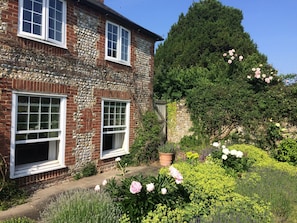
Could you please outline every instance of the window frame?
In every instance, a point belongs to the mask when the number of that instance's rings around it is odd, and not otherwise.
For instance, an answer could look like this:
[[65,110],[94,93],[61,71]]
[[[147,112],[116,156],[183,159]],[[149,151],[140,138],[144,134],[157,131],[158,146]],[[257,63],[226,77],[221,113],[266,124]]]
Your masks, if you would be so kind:
[[[106,34],[105,41],[105,60],[106,60],[122,64],[129,66],[131,65],[131,31],[124,27],[114,23],[110,21],[106,21],[105,36]],[[117,45],[116,50],[116,57],[110,56],[108,54],[109,48],[108,46],[110,41],[108,37],[109,36],[108,32],[109,34],[108,28],[109,24],[113,26],[117,27],[117,42],[116,40]],[[127,56],[127,60],[122,59],[122,54],[123,40],[122,31],[124,31],[128,33],[127,43],[128,41],[127,48]]]
[[[11,123],[11,134],[10,157],[10,177],[12,179],[31,175],[46,172],[55,170],[65,168],[65,147],[66,125],[66,106],[67,102],[66,95],[47,94],[12,91],[12,100]],[[17,133],[22,131],[17,131],[18,100],[18,96],[37,97],[60,98],[59,123],[59,127],[54,130],[59,132],[57,137],[53,138],[48,137],[43,139],[33,139],[17,140],[16,137]],[[16,145],[19,144],[37,143],[38,142],[49,142],[48,158],[49,160],[35,162],[17,165],[16,164]],[[53,155],[50,149],[51,142],[58,142],[58,146],[55,152],[58,159],[50,160]],[[36,132],[36,130],[29,130],[25,132],[29,132]],[[40,110],[38,114],[42,114]],[[46,129],[50,131],[50,128]],[[38,129],[42,132],[43,130]]]
[[[107,98],[102,98],[101,105],[101,133],[100,140],[101,138],[100,149],[100,159],[104,159],[113,158],[124,155],[129,154],[129,148],[130,128],[130,100],[113,99]],[[125,115],[125,129],[123,130],[105,131],[104,130],[105,126],[104,125],[104,108],[105,102],[113,102],[118,103],[116,102],[124,103],[126,104]],[[125,133],[122,145],[122,147],[105,151],[104,150],[103,146],[104,134],[116,134],[118,133]],[[110,128],[118,126],[118,127],[121,125],[113,125],[115,126],[110,126],[105,128]],[[123,127],[123,125],[120,126]]]
[[67,4],[66,0],[59,0],[62,4],[62,16],[61,20],[62,24],[61,29],[62,34],[61,35],[61,41],[56,40],[49,37],[49,1],[51,0],[42,0],[42,11],[41,15],[42,15],[40,26],[41,24],[41,34],[35,34],[31,32],[29,32],[23,31],[23,23],[24,5],[24,1],[26,0],[19,0],[18,21],[18,36],[21,37],[44,43],[51,45],[57,46],[62,48],[66,48],[66,27]]

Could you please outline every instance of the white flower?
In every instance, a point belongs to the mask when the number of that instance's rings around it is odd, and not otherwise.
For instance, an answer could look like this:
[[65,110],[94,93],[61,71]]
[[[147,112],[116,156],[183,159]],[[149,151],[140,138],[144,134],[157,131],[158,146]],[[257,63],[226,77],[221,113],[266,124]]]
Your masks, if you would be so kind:
[[107,180],[103,180],[102,184],[104,187],[107,183]]
[[114,160],[117,162],[121,161],[121,159],[122,158],[118,157]]
[[276,128],[277,127],[280,127],[280,123],[275,123]]
[[223,154],[222,157],[223,160],[225,160],[229,157],[225,154]]
[[230,154],[230,152],[228,148],[223,148],[225,149],[222,149],[223,154],[228,155]]
[[150,192],[154,190],[155,188],[154,184],[152,183],[148,184],[146,186],[147,191]]
[[249,75],[246,77],[249,79],[251,79],[251,76]]
[[230,151],[230,154],[235,156],[237,154],[237,150],[234,150],[234,149]]
[[226,57],[227,55],[227,53],[225,53],[224,52],[223,57]]
[[236,155],[234,155],[238,158],[242,158],[243,156],[243,152],[241,151],[237,151]]
[[231,64],[232,62],[232,60],[230,58],[228,61],[228,64]]
[[242,61],[243,60],[243,56],[241,54],[239,57],[239,61]]
[[96,191],[100,191],[100,185],[96,185],[94,189]]
[[213,145],[215,147],[219,147],[220,146],[219,142],[213,142],[212,146]]
[[162,188],[161,191],[161,192],[164,196],[167,192],[167,189],[166,188]]

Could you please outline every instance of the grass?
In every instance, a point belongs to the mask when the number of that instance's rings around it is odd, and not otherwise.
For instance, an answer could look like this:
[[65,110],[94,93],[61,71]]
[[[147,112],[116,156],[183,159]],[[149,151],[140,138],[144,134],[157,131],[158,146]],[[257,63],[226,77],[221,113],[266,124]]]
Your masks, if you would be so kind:
[[290,223],[297,222],[297,214],[296,210],[297,206],[297,185],[296,176],[294,176],[285,171],[273,168],[265,167],[258,167],[253,169],[253,171],[246,174],[243,179],[238,179],[236,186],[236,191],[239,193],[250,197],[256,194],[258,196],[263,200],[270,203],[273,214],[276,222],[286,222]]

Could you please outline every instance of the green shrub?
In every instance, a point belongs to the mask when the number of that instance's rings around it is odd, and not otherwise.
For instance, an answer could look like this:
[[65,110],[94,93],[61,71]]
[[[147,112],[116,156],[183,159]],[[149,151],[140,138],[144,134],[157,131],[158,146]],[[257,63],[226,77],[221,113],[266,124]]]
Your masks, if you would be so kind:
[[92,176],[97,174],[97,169],[95,164],[91,162],[87,163],[83,168],[82,171],[82,175],[83,177],[87,177]]
[[256,223],[263,222],[268,223],[272,221],[272,215],[269,204],[254,196],[250,197],[245,196],[235,193],[231,194],[227,194],[225,199],[221,201],[216,202],[216,204],[212,206],[209,215],[200,219],[202,223],[210,222],[225,223],[233,222],[248,223]]
[[254,161],[248,157],[242,151],[234,149],[230,150],[224,146],[222,146],[222,149],[219,148],[211,153],[211,157],[217,161],[230,175],[237,176],[241,176],[241,173],[249,170],[249,169],[252,165]]
[[241,144],[239,145],[233,145],[229,147],[229,149],[233,149],[240,150],[247,154],[247,156],[255,161],[254,165],[252,166],[259,167],[266,167],[273,168],[275,169],[284,171],[291,175],[296,176],[297,172],[296,171],[296,167],[284,162],[279,162],[269,156],[267,152],[252,145]]
[[162,132],[162,127],[160,122],[155,112],[153,111],[146,111],[141,118],[141,122],[137,129],[136,136],[135,140],[130,149],[130,154],[122,157],[123,162],[129,165],[134,164],[132,165],[137,165],[143,163],[149,163],[158,160],[158,152],[157,147],[164,142],[164,135]]
[[13,218],[6,220],[2,221],[2,223],[35,223],[35,221],[29,218],[25,217],[19,217],[17,218]]
[[[271,213],[266,202],[264,202],[252,196],[250,197],[240,195],[235,191],[236,185],[236,179],[226,174],[226,171],[218,164],[212,161],[212,159],[206,159],[205,163],[198,163],[196,166],[185,162],[181,163],[176,163],[175,165],[181,172],[184,177],[183,185],[189,194],[190,202],[184,207],[186,220],[192,219],[195,223],[195,219],[199,219],[203,216],[209,216],[208,220],[214,218],[216,213],[223,215],[232,214],[232,210],[243,210],[248,220],[249,219],[264,219],[257,222],[270,222],[266,219],[270,219]],[[228,212],[218,211],[218,210],[223,208],[224,206]]]
[[281,141],[279,145],[274,149],[272,153],[274,158],[281,162],[286,162],[290,163],[294,165],[297,165],[297,141],[294,139],[289,138]]
[[79,189],[65,192],[61,194],[54,198],[41,214],[41,218],[43,222],[52,223],[80,223],[84,222],[95,223],[99,222],[104,223],[115,223],[119,221],[120,217],[120,210],[116,205],[106,193],[101,191],[96,192],[92,190],[85,190]]
[[75,179],[77,180],[82,178],[83,177],[87,177],[92,176],[97,174],[97,170],[96,166],[93,162],[89,162],[85,164],[82,169],[81,172],[77,172],[74,176],[74,180]]
[[18,187],[18,185],[14,182],[16,181],[7,180],[9,181],[5,181],[2,189],[0,192],[0,210],[5,210],[13,206],[18,205],[24,203],[28,196],[28,195],[25,191]]
[[184,204],[189,202],[189,196],[186,191],[182,185],[182,177],[176,168],[170,167],[169,170],[164,168],[159,174],[158,176],[149,176],[145,177],[141,175],[138,175],[122,179],[119,183],[115,181],[115,179],[110,180],[106,186],[106,191],[109,193],[116,203],[118,203],[121,208],[122,212],[126,214],[133,222],[140,222],[143,217],[147,215],[148,212],[155,210],[157,204],[161,204],[165,205],[169,208],[173,209],[177,207],[182,207]]
[[185,211],[179,208],[175,209],[168,208],[166,205],[158,204],[155,210],[148,213],[146,217],[143,218],[141,222],[144,223],[180,223],[185,222],[186,218],[185,217]]

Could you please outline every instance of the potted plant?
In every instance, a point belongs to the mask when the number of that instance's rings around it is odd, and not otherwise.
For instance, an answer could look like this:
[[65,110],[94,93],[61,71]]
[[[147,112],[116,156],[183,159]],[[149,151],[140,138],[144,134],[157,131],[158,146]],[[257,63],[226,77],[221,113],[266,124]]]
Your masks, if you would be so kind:
[[172,164],[174,157],[176,149],[176,145],[173,143],[167,143],[163,144],[158,147],[159,157],[160,165],[163,166],[170,166]]

